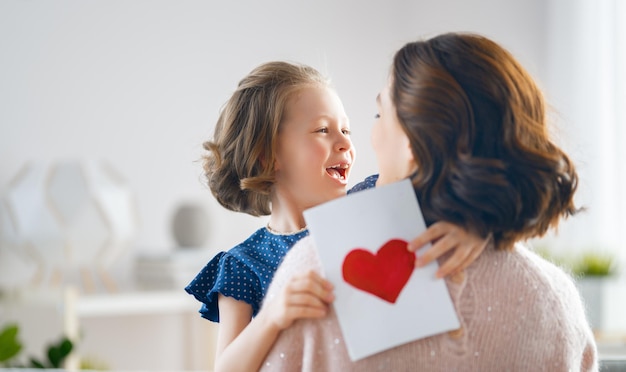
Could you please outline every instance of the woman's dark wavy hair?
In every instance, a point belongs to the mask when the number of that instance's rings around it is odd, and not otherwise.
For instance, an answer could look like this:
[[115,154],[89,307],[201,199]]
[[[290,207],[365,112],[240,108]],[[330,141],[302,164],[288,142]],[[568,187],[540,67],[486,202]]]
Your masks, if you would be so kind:
[[308,86],[317,85],[328,86],[330,82],[315,69],[309,66],[284,62],[268,62],[257,67],[240,81],[236,90],[222,109],[214,131],[213,141],[204,142],[203,147],[208,153],[202,157],[204,171],[208,185],[218,202],[228,209],[249,214],[255,216],[271,214],[270,191],[275,181],[274,170],[276,140],[287,102],[300,90]]
[[549,137],[543,95],[531,77],[511,54],[494,42],[480,35],[452,33],[441,35],[428,40],[409,43],[397,52],[393,60],[391,95],[399,120],[410,141],[419,170],[412,179],[427,224],[442,220],[458,224],[484,237],[492,235],[497,249],[510,249],[515,241],[543,235],[551,227],[556,227],[560,218],[578,212],[572,200],[579,180],[572,161]]

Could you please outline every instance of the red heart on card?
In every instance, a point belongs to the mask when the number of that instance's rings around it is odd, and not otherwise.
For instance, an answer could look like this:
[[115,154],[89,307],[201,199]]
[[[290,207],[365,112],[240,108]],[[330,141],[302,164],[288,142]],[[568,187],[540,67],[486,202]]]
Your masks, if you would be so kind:
[[346,282],[359,289],[365,291],[391,303],[395,303],[400,293],[408,281],[414,269],[415,254],[407,250],[408,242],[398,239],[393,239],[383,244],[375,255],[366,249],[357,248],[350,251],[343,260],[342,271],[343,277]]

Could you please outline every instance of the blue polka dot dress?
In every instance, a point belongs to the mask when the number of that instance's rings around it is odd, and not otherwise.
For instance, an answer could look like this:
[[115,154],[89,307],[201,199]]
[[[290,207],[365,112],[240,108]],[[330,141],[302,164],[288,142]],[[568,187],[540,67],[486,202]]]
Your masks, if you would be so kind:
[[[245,241],[226,252],[219,252],[200,272],[185,289],[190,294],[203,304],[199,312],[203,318],[219,323],[218,293],[246,302],[253,307],[253,317],[258,313],[270,283],[278,266],[290,248],[298,241],[309,234],[307,229],[293,234],[274,234],[264,227],[258,230]],[[351,193],[375,187],[378,174],[368,177],[347,192]]]
[[185,289],[190,294],[203,304],[200,310],[201,317],[219,323],[218,293],[250,304],[253,309],[253,317],[257,314],[270,283],[277,268],[289,249],[298,241],[309,234],[307,229],[293,234],[273,234],[265,227],[258,230],[245,241],[226,252],[219,252],[200,272]]
[[360,191],[368,189],[373,188],[376,186],[376,182],[379,176],[380,175],[376,174],[367,177],[361,182],[357,184],[353,187],[347,192],[349,194]]

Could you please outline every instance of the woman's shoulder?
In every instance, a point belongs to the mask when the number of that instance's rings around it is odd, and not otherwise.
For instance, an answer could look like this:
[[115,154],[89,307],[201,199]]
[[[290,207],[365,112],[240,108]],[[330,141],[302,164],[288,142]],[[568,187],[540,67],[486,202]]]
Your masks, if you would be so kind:
[[577,324],[588,327],[585,317],[584,307],[573,277],[567,272],[553,263],[545,259],[527,247],[518,243],[512,251],[497,251],[488,264],[493,266],[496,271],[491,279],[500,282],[496,286],[523,301],[518,301],[520,306],[530,308],[534,311],[542,311],[551,313],[555,316],[562,317],[562,323]]
[[285,266],[285,270],[288,268],[295,271],[299,271],[309,269],[313,269],[321,272],[321,265],[314,240],[311,236],[307,236],[296,243],[287,254],[284,259],[279,268]]
[[322,272],[322,267],[314,240],[310,235],[299,240],[288,252],[278,267],[275,273],[267,293],[267,300],[273,298],[295,274],[310,270]]
[[[497,250],[485,251],[483,267],[481,269],[498,276],[509,285],[522,288],[525,287],[532,291],[545,288],[549,290],[548,292],[559,295],[567,293],[572,294],[576,293],[573,277],[567,272],[553,263],[543,258],[525,245],[520,243],[516,243],[512,250]],[[559,289],[566,289],[565,291]]]
[[568,317],[572,322],[584,322],[584,308],[573,279],[571,275],[559,267],[543,258],[522,244],[516,244],[512,250],[503,250],[487,249],[467,270],[468,277],[467,286],[463,291],[470,289],[474,291],[474,297],[489,302],[493,297],[509,299],[505,301],[500,301],[501,305],[506,304],[511,307],[508,311],[550,312],[558,316]]
[[[529,337],[521,337],[516,341],[518,346],[509,355],[509,359],[520,361],[527,360],[528,364],[537,363],[553,363],[572,366],[593,365],[596,353],[593,335],[585,316],[584,307],[571,275],[554,264],[546,260],[522,244],[516,244],[512,250],[487,249],[481,255],[467,270],[467,276],[461,289],[456,290],[454,283],[448,285],[452,288],[451,293],[463,321],[475,333],[485,332],[498,324],[504,327],[516,327]],[[509,335],[505,332],[492,332],[485,340],[495,351]],[[553,345],[553,349],[546,350],[537,347],[530,341],[538,339]],[[528,350],[533,350],[533,361],[528,360]]]
[[522,244],[519,243],[515,245],[512,257],[516,258],[516,262],[521,265],[528,271],[539,274],[539,277],[552,285],[557,285],[557,288],[564,285],[570,289],[576,291],[573,276],[562,268],[542,257],[531,249]]

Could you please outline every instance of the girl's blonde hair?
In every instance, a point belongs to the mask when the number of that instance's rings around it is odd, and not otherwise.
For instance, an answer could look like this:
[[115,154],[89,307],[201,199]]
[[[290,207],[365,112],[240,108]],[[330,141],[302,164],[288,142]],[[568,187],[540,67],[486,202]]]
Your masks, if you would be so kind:
[[255,216],[271,214],[270,191],[275,181],[274,174],[274,167],[277,139],[286,106],[290,98],[303,88],[316,85],[329,86],[329,81],[317,70],[309,66],[284,62],[268,62],[257,67],[239,82],[237,89],[222,109],[214,131],[213,140],[205,142],[202,147],[209,152],[202,158],[204,171],[208,185],[218,202],[227,209],[245,213]]

